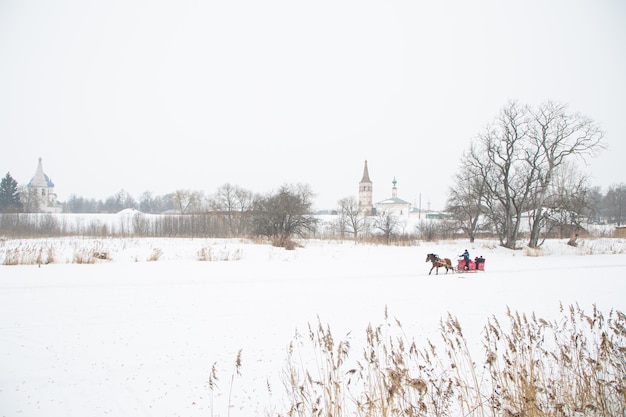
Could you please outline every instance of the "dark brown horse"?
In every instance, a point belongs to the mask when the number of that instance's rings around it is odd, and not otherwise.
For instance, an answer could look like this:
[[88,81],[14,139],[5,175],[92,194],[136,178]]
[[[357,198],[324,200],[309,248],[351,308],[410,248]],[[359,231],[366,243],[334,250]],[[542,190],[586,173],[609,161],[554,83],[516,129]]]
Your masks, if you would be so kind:
[[431,274],[432,270],[436,268],[436,273],[438,276],[438,270],[441,266],[446,268],[446,275],[449,269],[454,271],[451,260],[449,258],[445,258],[441,259],[438,255],[432,253],[427,255],[426,262],[431,262],[432,264],[431,270],[429,271],[429,275]]

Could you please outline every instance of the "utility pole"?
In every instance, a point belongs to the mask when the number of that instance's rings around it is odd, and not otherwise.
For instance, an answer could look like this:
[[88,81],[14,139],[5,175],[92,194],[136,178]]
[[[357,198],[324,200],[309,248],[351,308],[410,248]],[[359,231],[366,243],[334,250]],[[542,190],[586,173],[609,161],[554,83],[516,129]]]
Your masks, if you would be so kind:
[[419,194],[419,213],[418,218],[421,219],[422,208],[421,203],[421,191]]

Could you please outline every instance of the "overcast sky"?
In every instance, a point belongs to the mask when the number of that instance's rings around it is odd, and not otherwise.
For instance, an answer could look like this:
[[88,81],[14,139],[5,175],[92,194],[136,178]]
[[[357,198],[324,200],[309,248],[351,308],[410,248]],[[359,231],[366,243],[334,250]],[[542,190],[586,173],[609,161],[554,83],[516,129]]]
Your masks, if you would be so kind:
[[356,196],[366,158],[376,202],[390,197],[393,177],[398,181],[398,196],[425,208],[442,209],[462,153],[510,99],[534,106],[546,100],[561,102],[595,120],[605,130],[608,149],[583,169],[602,187],[626,181],[626,1],[512,1],[274,1],[0,0],[0,175],[10,174],[22,185],[32,179],[40,156],[61,201],[73,194],[101,200],[124,189],[137,198],[146,190],[158,195],[184,188],[211,194],[226,181],[258,193],[270,192],[285,183],[307,183],[317,195],[316,208],[333,208],[341,197]]

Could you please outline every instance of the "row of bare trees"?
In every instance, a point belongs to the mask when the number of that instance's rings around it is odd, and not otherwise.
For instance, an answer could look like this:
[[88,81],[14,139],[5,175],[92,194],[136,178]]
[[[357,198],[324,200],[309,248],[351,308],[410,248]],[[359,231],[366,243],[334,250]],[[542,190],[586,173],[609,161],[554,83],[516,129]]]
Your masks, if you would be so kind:
[[264,237],[270,239],[276,246],[288,246],[293,244],[292,237],[301,237],[315,233],[317,220],[312,214],[313,194],[308,185],[300,184],[286,184],[265,195],[255,195],[238,187],[225,184],[217,192],[208,209],[199,209],[197,205],[200,199],[198,193],[188,192],[177,192],[173,194],[173,200],[179,208],[173,212],[151,215],[141,212],[134,212],[123,213],[115,223],[105,223],[96,218],[89,220],[77,218],[73,220],[52,214],[34,213],[0,213],[0,235],[16,237],[51,236],[59,236],[71,234],[88,235],[106,235],[168,237],[222,237],[245,236]]
[[[502,245],[508,248],[515,248],[523,220],[529,222],[530,232],[528,246],[538,247],[542,234],[552,216],[584,216],[589,200],[588,178],[576,170],[576,162],[603,149],[603,132],[592,119],[577,113],[570,113],[565,105],[547,102],[535,108],[510,101],[501,111],[494,121],[479,134],[463,156],[450,193],[448,208],[458,221],[460,226],[472,240],[479,229],[486,224],[495,229]],[[571,223],[575,224],[577,219],[571,218]]]
[[374,216],[365,216],[363,212],[359,210],[358,204],[355,198],[351,196],[342,199],[338,201],[338,205],[336,225],[338,234],[342,238],[349,236],[355,241],[360,237],[370,237],[375,233],[381,236],[387,244],[391,243],[392,238],[399,233],[400,218],[392,213],[388,212],[382,212]]
[[413,227],[409,227],[403,216],[398,216],[395,212],[382,211],[373,216],[366,216],[359,208],[356,199],[350,195],[338,201],[335,237],[345,238],[349,236],[352,240],[365,239],[373,239],[389,244],[396,242],[400,243],[405,240],[418,239],[430,241],[452,237],[455,231],[455,225],[449,222],[420,221]]

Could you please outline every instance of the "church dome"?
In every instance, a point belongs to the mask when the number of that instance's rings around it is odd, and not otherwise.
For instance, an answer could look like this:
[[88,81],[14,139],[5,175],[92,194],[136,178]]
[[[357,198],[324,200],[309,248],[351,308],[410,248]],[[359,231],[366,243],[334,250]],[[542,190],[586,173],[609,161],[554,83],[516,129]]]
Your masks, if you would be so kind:
[[53,188],[54,184],[48,176],[44,172],[42,166],[42,158],[39,158],[38,166],[36,172],[34,176],[28,184],[28,187],[44,187]]

